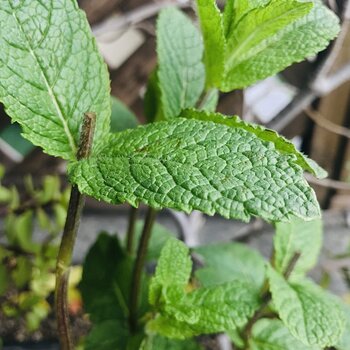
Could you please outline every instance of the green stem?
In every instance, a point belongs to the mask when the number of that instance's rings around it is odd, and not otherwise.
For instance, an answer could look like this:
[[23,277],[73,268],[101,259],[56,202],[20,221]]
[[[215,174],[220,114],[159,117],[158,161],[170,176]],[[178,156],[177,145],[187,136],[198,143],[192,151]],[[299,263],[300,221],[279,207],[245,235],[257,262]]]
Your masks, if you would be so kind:
[[129,323],[131,331],[135,331],[137,328],[138,308],[141,283],[142,274],[145,262],[149,240],[150,240],[152,229],[155,219],[157,211],[151,208],[149,208],[146,216],[142,234],[140,240],[139,244],[131,282],[130,295],[130,308]]
[[[73,186],[71,192],[65,225],[57,259],[56,270],[55,304],[58,332],[62,350],[69,350],[73,349],[69,328],[68,299],[68,291],[69,269],[71,264],[73,251],[82,211],[84,206],[85,198],[79,191],[77,186]],[[88,157],[91,151],[96,117],[94,113],[86,113],[84,119],[77,156],[78,161]]]
[[133,248],[135,232],[135,229],[137,217],[137,211],[138,209],[134,207],[130,207],[129,218],[127,236],[127,252],[131,255],[133,252]]

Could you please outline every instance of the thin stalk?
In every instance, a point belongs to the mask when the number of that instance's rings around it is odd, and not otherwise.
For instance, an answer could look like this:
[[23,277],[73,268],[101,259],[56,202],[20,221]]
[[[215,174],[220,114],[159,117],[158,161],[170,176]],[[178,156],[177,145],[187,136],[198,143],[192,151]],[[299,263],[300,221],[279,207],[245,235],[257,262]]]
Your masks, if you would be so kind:
[[[71,192],[65,225],[57,259],[56,270],[55,304],[58,332],[62,350],[69,350],[73,349],[69,327],[68,300],[68,291],[69,269],[71,264],[73,251],[82,211],[84,206],[85,198],[79,191],[77,186],[73,186]],[[78,161],[88,157],[91,151],[96,117],[94,113],[86,113],[84,119],[77,156]]]
[[134,239],[135,233],[135,229],[137,217],[137,213],[138,209],[134,207],[130,207],[129,218],[127,234],[127,253],[131,255],[133,251]]
[[[262,303],[260,307],[255,313],[246,326],[243,332],[245,339],[248,339],[251,333],[252,329],[254,325],[263,315],[266,308],[270,302],[272,297],[270,292],[268,290],[263,292],[263,294],[261,298],[262,299]],[[301,255],[299,252],[296,252],[291,259],[288,264],[283,274],[284,278],[288,280],[296,265]]]
[[151,208],[149,208],[146,216],[142,234],[140,240],[139,244],[131,282],[130,295],[130,304],[129,311],[130,309],[129,323],[131,331],[135,331],[137,327],[138,307],[141,284],[142,272],[144,267],[147,251],[148,245],[151,235],[153,225],[156,217],[157,211]]

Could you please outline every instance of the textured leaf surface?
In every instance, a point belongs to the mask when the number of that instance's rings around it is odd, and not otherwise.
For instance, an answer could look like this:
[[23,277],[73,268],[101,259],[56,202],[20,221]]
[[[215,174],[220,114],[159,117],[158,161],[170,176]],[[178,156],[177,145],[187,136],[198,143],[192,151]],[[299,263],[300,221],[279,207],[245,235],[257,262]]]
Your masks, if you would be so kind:
[[297,218],[295,218],[288,223],[276,223],[276,233],[274,237],[274,248],[275,253],[274,258],[275,266],[276,270],[283,273],[296,252],[300,253],[301,255],[296,264],[291,277],[303,275],[316,265],[319,254],[322,244],[322,220],[315,220],[306,222]]
[[220,124],[226,125],[230,127],[239,128],[243,129],[252,133],[262,140],[273,143],[275,148],[281,153],[292,154],[297,157],[297,164],[307,171],[319,178],[323,178],[327,176],[327,172],[319,166],[312,160],[298,151],[293,143],[277,133],[276,131],[266,128],[260,125],[246,122],[241,119],[237,116],[226,116],[219,113],[207,113],[202,111],[192,110],[186,110],[181,113],[181,117],[190,119],[194,119],[206,121],[211,121]]
[[131,129],[136,127],[138,125],[138,121],[136,117],[133,112],[131,112],[127,106],[123,104],[120,100],[112,96],[111,98],[112,108],[110,131],[115,132],[123,131],[127,129]]
[[254,286],[255,290],[259,291],[264,283],[265,275],[265,260],[259,253],[249,248],[245,245],[237,243],[228,243],[226,242],[199,247],[194,249],[194,252],[199,255],[200,261],[204,263],[204,267],[197,270],[195,274],[202,286],[206,287],[226,283],[235,280],[240,280]]
[[210,122],[177,118],[176,120],[158,123],[111,135],[100,155],[80,162],[72,163],[69,169],[71,181],[77,183],[81,192],[112,203],[127,202],[135,206],[141,201],[157,209],[167,207],[189,212],[196,209],[210,215],[217,213],[227,218],[235,218],[247,220],[253,215],[259,216],[269,221],[284,221],[291,215],[309,219],[319,217],[320,211],[313,191],[304,180],[302,169],[298,166],[294,155],[282,154],[275,148],[273,143],[263,141],[253,134],[241,128],[234,128]]
[[94,111],[97,115],[97,121],[95,139],[97,144],[109,130],[110,105],[108,72],[98,51],[87,22],[85,14],[79,10],[75,0],[41,1],[24,0],[18,1],[2,0],[0,10],[0,100],[5,106],[10,117],[22,125],[24,136],[36,145],[40,146],[49,154],[71,160],[75,158],[81,123],[84,113]]
[[197,29],[187,17],[180,11],[174,8],[162,10],[158,20],[157,28],[158,75],[163,111],[166,118],[178,117],[182,109],[194,107],[200,96],[204,88],[205,80],[205,70],[202,62],[203,50],[203,46],[202,39]]
[[200,288],[189,293],[183,294],[180,299],[178,292],[173,289],[167,290],[166,298],[167,302],[163,308],[163,310],[166,314],[180,322],[187,324],[189,328],[193,330],[196,335],[203,334],[219,333],[228,330],[232,330],[244,326],[253,315],[260,304],[258,293],[247,283],[239,281],[234,281],[226,284],[208,288]]
[[151,281],[149,295],[150,304],[155,305],[160,297],[163,289],[171,286],[175,286],[184,289],[188,282],[190,277],[192,266],[192,262],[189,256],[189,248],[183,243],[173,238],[174,239],[169,239],[162,250],[157,266],[155,274]]
[[201,0],[197,0],[197,6],[204,43],[204,60],[206,72],[206,83],[207,87],[215,87],[220,86],[225,66],[225,47],[226,43],[223,24],[222,15],[217,6],[216,1]]
[[338,342],[344,330],[344,316],[335,297],[331,296],[316,285],[308,281],[303,281],[302,284],[288,284],[283,277],[271,268],[268,271],[271,292],[274,305],[281,319],[292,335],[300,340],[306,345],[317,345],[321,347],[332,346]]
[[252,336],[249,340],[249,350],[321,350],[321,348],[313,346],[312,347],[306,346],[291,335],[287,328],[283,324],[280,320],[261,319],[254,326],[252,332]]
[[249,10],[239,1],[233,3],[243,6],[242,10],[235,12],[234,22],[227,38],[226,65],[225,79],[221,87],[223,91],[230,91],[234,89],[246,87],[257,81],[277,73],[295,62],[301,61],[307,57],[311,56],[324,49],[328,44],[339,32],[339,24],[336,16],[319,2],[315,1],[313,9],[311,2],[301,2],[289,0],[271,0],[265,6]]

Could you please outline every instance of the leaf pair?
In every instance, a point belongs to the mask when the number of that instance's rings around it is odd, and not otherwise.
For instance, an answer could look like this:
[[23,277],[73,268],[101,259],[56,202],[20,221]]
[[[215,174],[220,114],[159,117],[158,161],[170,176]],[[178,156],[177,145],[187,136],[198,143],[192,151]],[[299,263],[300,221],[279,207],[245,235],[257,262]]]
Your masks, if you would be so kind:
[[206,81],[207,87],[215,87],[227,92],[236,89],[244,88],[260,80],[277,73],[293,63],[298,62],[323,50],[328,44],[339,32],[339,26],[337,17],[318,1],[276,0],[266,0],[256,1],[244,0],[240,1],[228,0],[223,14],[218,8],[215,0],[197,0],[198,13],[203,34],[205,50],[204,60],[206,69]]

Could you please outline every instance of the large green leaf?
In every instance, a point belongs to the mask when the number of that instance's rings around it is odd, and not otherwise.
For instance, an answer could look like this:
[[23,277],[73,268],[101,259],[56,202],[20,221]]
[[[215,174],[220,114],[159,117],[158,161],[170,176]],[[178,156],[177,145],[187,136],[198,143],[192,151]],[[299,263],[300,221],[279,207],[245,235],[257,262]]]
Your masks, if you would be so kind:
[[274,319],[260,319],[254,326],[252,330],[252,335],[249,341],[249,350],[321,350],[321,348],[313,346],[312,347],[306,346],[291,335],[287,328],[283,324],[280,320]]
[[225,65],[225,47],[226,43],[224,33],[222,15],[216,4],[216,1],[201,0],[197,0],[197,6],[200,23],[203,36],[205,49],[204,58],[206,73],[206,83],[207,87],[215,87],[220,86],[221,83]]
[[287,223],[276,223],[276,233],[274,239],[274,261],[276,270],[282,273],[286,270],[290,261],[297,252],[301,254],[295,266],[291,277],[303,275],[316,265],[319,254],[322,244],[322,220],[319,219],[308,222],[295,218]]
[[180,11],[174,8],[170,8],[162,11],[158,19],[157,28],[158,75],[158,80],[161,93],[161,98],[163,110],[165,118],[170,118],[177,117],[180,113],[182,109],[194,107],[200,96],[203,90],[205,82],[205,70],[202,62],[203,50],[203,45],[201,36],[197,29],[187,17]]
[[235,8],[232,12],[233,16],[229,32],[226,38],[227,42],[225,76],[221,89],[225,91],[246,87],[257,81],[277,73],[295,62],[301,61],[307,57],[314,55],[325,48],[328,44],[339,32],[339,25],[337,17],[320,2],[302,2],[294,0],[272,0],[265,3],[260,1],[256,2],[255,6],[247,7],[248,0],[234,2],[234,6],[240,7],[239,9]]
[[271,142],[278,151],[284,154],[291,154],[295,155],[297,159],[296,163],[306,171],[311,173],[319,178],[323,178],[327,176],[327,172],[323,169],[315,162],[297,150],[293,143],[277,133],[276,131],[266,128],[258,124],[248,123],[244,121],[237,116],[226,116],[219,113],[208,113],[204,111],[190,110],[186,110],[181,113],[181,117],[189,119],[193,119],[213,122],[235,128],[240,128],[254,134],[263,141]]
[[299,283],[288,284],[282,276],[270,267],[268,270],[269,280],[273,303],[278,313],[280,318],[293,336],[297,338],[306,345],[316,345],[321,347],[334,346],[339,340],[344,330],[344,316],[335,297],[328,294],[318,286],[309,281],[303,281]]
[[199,247],[194,249],[194,252],[199,255],[201,261],[204,265],[204,267],[197,270],[195,274],[201,285],[205,287],[222,284],[236,280],[244,281],[251,285],[258,291],[262,288],[265,278],[265,260],[257,251],[253,250],[245,245],[237,243],[229,243],[225,242]]
[[269,221],[285,221],[292,215],[307,219],[311,219],[320,216],[319,207],[314,193],[303,178],[302,168],[298,165],[296,156],[279,152],[273,143],[263,141],[255,135],[241,128],[233,128],[211,122],[178,118],[172,121],[153,124],[110,136],[101,154],[79,162],[72,163],[69,168],[71,182],[78,184],[81,192],[112,203],[128,202],[136,207],[141,201],[156,209],[167,207],[189,212],[196,209],[210,215],[217,213],[227,218],[236,218],[248,221],[252,215],[259,216]]
[[185,244],[173,238],[169,239],[162,250],[157,266],[155,274],[151,281],[149,295],[149,300],[152,305],[156,305],[161,297],[162,289],[167,287],[174,286],[184,289],[188,282],[191,274],[192,264],[189,254],[189,249]]
[[97,115],[97,121],[95,139],[95,147],[109,130],[110,105],[108,73],[91,34],[85,14],[79,10],[76,0],[42,1],[23,0],[19,1],[2,0],[0,10],[0,100],[5,106],[10,117],[22,125],[24,136],[34,144],[40,146],[49,154],[71,160],[75,159],[80,128],[84,113],[94,111]]

